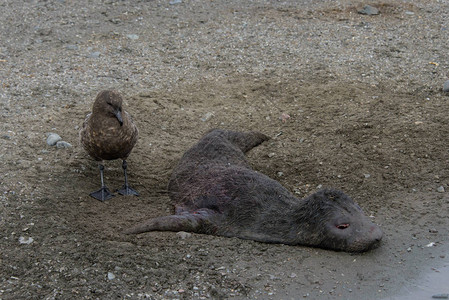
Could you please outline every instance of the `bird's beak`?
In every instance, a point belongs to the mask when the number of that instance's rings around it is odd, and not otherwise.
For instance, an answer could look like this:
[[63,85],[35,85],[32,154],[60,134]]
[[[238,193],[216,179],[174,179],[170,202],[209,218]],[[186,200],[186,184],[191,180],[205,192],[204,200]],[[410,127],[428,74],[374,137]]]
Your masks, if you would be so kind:
[[120,124],[121,127],[123,125],[123,121],[121,113],[121,111],[117,110],[115,113],[115,115],[118,120]]

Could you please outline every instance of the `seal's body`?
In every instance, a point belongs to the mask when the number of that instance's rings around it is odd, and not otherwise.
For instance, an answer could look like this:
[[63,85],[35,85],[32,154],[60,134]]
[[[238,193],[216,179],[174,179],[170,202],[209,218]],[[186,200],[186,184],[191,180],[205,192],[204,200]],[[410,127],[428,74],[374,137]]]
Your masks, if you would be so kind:
[[305,245],[352,252],[365,251],[377,246],[382,236],[381,230],[366,217],[360,208],[351,198],[340,191],[332,189],[324,189],[302,200],[295,197],[278,182],[251,169],[243,154],[268,139],[265,135],[255,132],[246,133],[220,130],[212,130],[195,145],[185,153],[172,174],[168,187],[169,194],[175,205],[175,215],[151,219],[126,231],[126,233],[138,233],[155,230],[186,231],[256,240],[262,242],[296,245]]

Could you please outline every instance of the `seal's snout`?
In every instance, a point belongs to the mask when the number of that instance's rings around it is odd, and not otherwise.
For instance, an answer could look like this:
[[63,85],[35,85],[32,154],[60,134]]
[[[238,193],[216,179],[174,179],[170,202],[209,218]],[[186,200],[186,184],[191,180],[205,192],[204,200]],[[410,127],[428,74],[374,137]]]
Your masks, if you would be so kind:
[[370,231],[373,237],[373,239],[380,241],[382,239],[383,233],[381,229],[375,224],[373,224],[370,229]]
[[370,234],[372,242],[371,247],[369,247],[369,249],[373,249],[379,247],[379,244],[380,246],[383,235],[383,233],[379,226],[378,226],[375,224],[373,224],[370,228]]

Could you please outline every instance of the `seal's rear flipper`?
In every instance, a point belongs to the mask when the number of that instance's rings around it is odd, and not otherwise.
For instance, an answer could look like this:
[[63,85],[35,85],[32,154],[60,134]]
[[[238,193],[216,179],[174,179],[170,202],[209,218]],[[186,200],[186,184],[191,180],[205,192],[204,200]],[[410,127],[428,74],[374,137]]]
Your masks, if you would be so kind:
[[212,129],[204,136],[210,138],[214,136],[224,138],[237,147],[244,153],[248,152],[248,151],[266,141],[270,139],[269,137],[259,132],[254,131],[248,132],[242,132],[226,130],[216,129]]
[[243,153],[247,152],[253,148],[270,139],[269,137],[259,132],[251,131],[253,132],[244,132],[226,131],[227,139],[233,144],[240,148]]
[[216,217],[216,213],[209,209],[202,209],[194,212],[185,212],[179,215],[174,215],[166,216],[150,219],[133,227],[132,227],[122,232],[125,234],[136,234],[153,231],[172,231],[176,232],[181,231],[209,234],[215,234],[217,229],[217,224],[213,223],[212,218]]

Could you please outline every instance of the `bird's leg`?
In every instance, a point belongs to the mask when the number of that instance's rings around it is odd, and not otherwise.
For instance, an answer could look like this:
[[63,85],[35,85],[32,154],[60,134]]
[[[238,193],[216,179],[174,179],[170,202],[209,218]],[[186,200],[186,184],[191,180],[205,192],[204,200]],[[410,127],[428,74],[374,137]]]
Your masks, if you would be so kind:
[[99,164],[100,173],[101,181],[101,188],[97,191],[90,193],[89,195],[94,198],[98,200],[103,201],[111,199],[114,196],[109,190],[104,183],[104,167],[100,162]]
[[128,185],[127,173],[126,171],[127,167],[127,163],[126,160],[123,160],[123,162],[122,167],[124,171],[124,175],[125,181],[124,186],[119,190],[118,191],[119,194],[124,195],[134,195],[138,196],[139,194],[139,193]]

